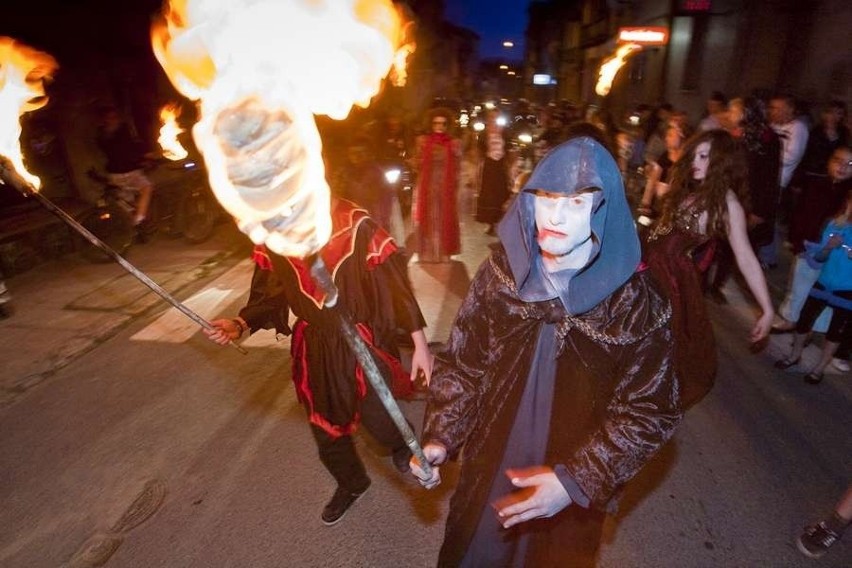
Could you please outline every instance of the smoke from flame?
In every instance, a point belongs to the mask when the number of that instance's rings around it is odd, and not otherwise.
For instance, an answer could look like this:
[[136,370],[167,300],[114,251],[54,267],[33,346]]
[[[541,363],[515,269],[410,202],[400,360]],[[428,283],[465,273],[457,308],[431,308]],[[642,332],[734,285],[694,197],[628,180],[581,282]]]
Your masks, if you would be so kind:
[[158,142],[163,150],[163,156],[170,160],[176,161],[184,159],[189,154],[176,137],[184,131],[178,124],[177,119],[180,113],[179,106],[172,104],[166,104],[160,111],[160,117],[162,124],[159,133]]
[[0,37],[0,154],[8,158],[19,175],[37,190],[41,184],[40,179],[27,171],[24,165],[20,144],[21,127],[20,118],[23,114],[43,107],[48,100],[44,90],[44,85],[58,68],[56,60],[46,53],[38,51],[7,37]]
[[615,54],[603,62],[600,68],[598,81],[595,88],[595,92],[601,96],[605,96],[610,92],[612,84],[617,73],[626,62],[627,58],[635,52],[642,49],[641,45],[633,43],[626,43],[618,47]]
[[[188,98],[200,101],[200,119],[193,129],[194,141],[203,155],[215,195],[255,243],[264,243],[280,255],[303,256],[317,251],[330,237],[329,190],[325,177],[321,142],[313,114],[323,114],[335,119],[345,119],[354,104],[365,108],[382,87],[382,81],[403,57],[398,53],[414,49],[405,43],[406,25],[391,0],[171,0],[165,7],[162,20],[152,27],[152,40],[156,56],[176,88]],[[399,79],[405,72],[398,68],[394,75]]]

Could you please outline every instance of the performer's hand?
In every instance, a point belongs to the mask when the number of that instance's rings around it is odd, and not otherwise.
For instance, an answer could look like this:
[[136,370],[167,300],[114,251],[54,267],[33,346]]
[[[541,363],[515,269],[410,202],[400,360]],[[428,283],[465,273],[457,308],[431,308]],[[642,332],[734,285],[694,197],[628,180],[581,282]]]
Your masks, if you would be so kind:
[[536,466],[514,470],[507,470],[506,474],[515,486],[524,489],[501,498],[493,505],[497,511],[498,517],[504,528],[509,528],[520,523],[534,519],[551,517],[571,504],[572,500],[559,479],[550,467],[542,466]]
[[412,356],[410,381],[415,382],[420,372],[422,371],[426,385],[428,386],[430,382],[434,360],[434,356],[431,354],[423,329],[411,333],[415,348]]
[[210,322],[213,326],[215,330],[202,329],[205,335],[212,341],[221,345],[226,345],[230,342],[237,339],[241,336],[241,329],[237,322],[231,319],[218,319]]
[[756,343],[762,340],[769,335],[775,316],[774,312],[764,312],[756,322],[751,331],[750,336],[750,340],[752,343]]
[[423,447],[423,451],[431,467],[431,476],[427,477],[416,457],[412,456],[410,460],[411,473],[417,478],[419,483],[427,489],[432,489],[441,483],[441,479],[439,467],[447,458],[447,449],[442,445],[434,443],[428,443]]

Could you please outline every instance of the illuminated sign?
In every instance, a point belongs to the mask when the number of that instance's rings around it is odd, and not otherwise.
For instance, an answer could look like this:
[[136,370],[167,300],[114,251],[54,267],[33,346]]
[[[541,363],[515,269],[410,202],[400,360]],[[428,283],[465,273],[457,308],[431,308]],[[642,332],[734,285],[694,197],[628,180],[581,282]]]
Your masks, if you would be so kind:
[[669,32],[667,27],[620,27],[618,35],[618,41],[622,43],[632,43],[644,46],[665,45],[668,43]]
[[712,10],[712,0],[680,0],[679,5],[680,11],[687,12],[706,12]]
[[547,85],[551,84],[551,76],[548,74],[533,74],[533,85]]

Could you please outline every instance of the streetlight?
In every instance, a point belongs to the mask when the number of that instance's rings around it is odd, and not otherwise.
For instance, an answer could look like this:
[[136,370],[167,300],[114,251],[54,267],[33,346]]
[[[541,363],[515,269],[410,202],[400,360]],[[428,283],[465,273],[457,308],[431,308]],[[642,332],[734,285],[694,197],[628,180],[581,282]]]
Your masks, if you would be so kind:
[[510,48],[514,47],[514,42],[509,40],[505,40],[507,41],[503,41],[502,45],[506,48]]
[[501,64],[499,67],[500,70],[508,70],[509,66],[505,64]]

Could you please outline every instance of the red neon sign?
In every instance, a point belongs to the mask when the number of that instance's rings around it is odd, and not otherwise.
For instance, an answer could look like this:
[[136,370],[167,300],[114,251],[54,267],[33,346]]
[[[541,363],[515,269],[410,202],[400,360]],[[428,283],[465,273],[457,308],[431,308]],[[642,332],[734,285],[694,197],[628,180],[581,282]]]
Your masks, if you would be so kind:
[[667,27],[619,27],[618,42],[623,43],[634,43],[644,46],[665,45],[668,43],[669,31]]

